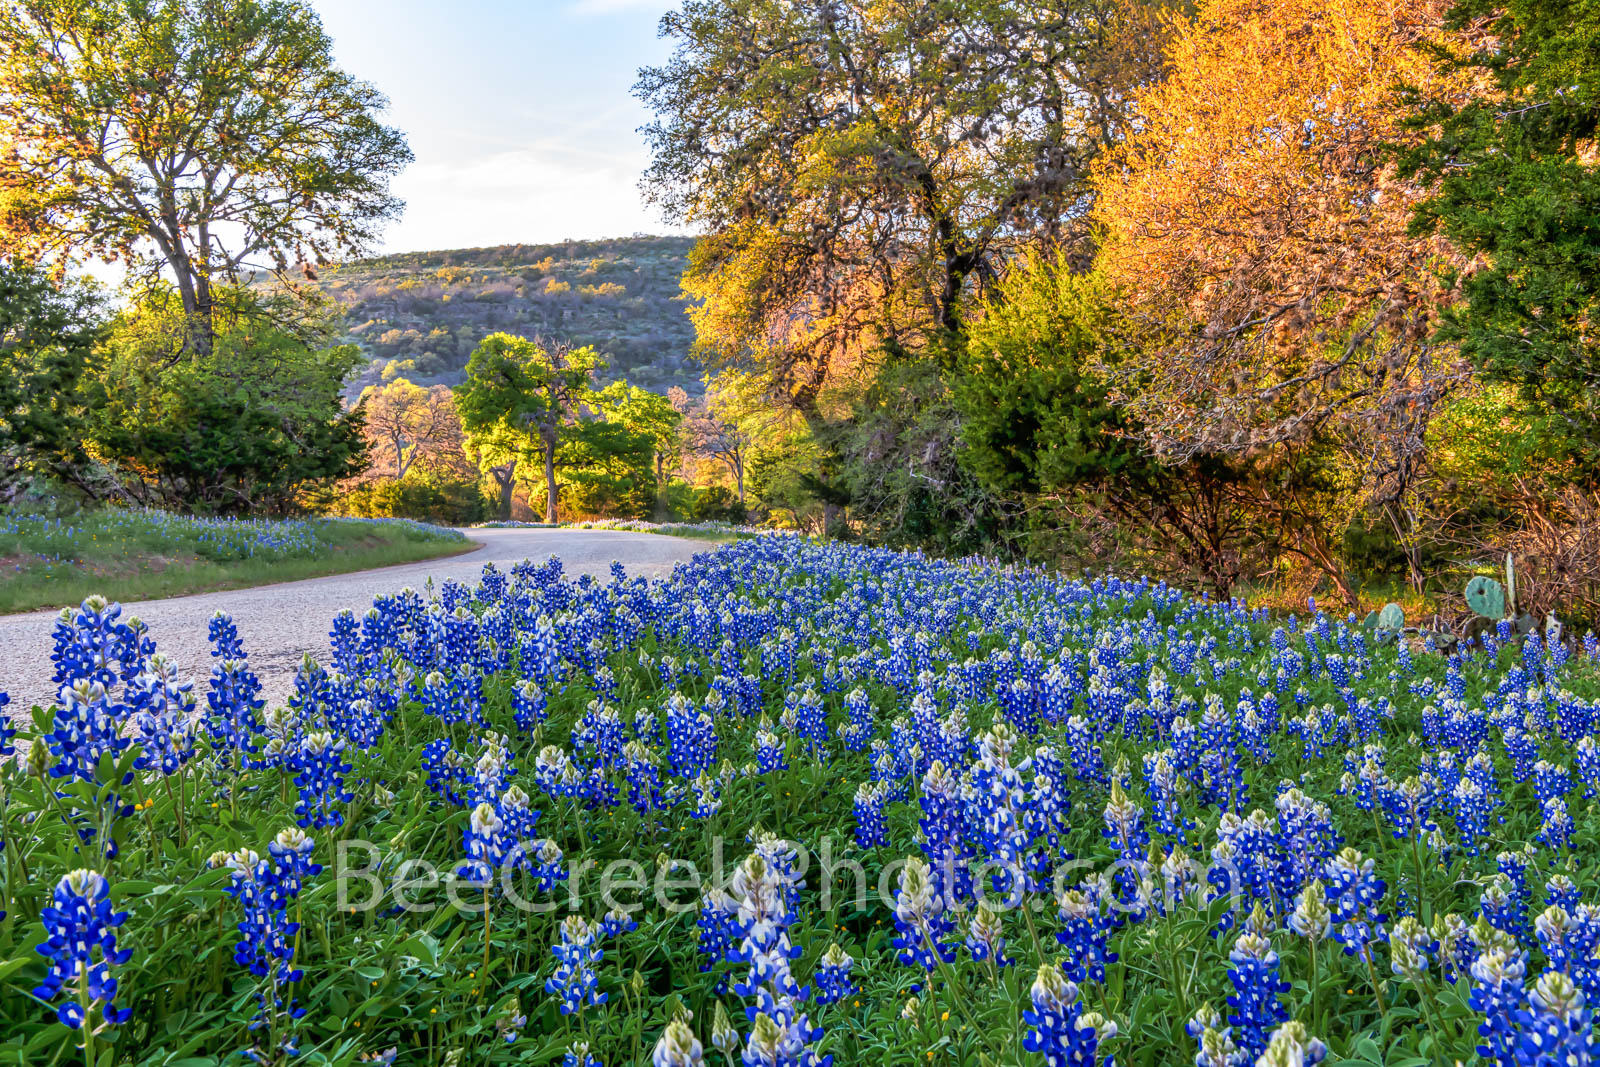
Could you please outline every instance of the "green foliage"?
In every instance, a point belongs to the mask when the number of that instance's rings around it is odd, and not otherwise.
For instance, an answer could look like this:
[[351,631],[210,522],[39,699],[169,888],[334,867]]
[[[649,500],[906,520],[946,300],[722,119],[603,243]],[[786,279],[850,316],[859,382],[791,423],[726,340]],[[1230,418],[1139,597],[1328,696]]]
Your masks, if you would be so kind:
[[1064,252],[1051,257],[1033,255],[1011,272],[971,329],[952,386],[952,398],[961,415],[962,462],[986,485],[997,491],[1031,494],[1056,491],[1110,476],[1139,461],[1125,435],[1129,423],[1111,404],[1107,386],[1092,369],[1102,360],[1115,319],[1110,295],[1094,276],[1075,274]]
[[360,472],[367,460],[360,411],[342,407],[342,384],[359,357],[351,346],[319,347],[315,337],[278,325],[250,295],[230,290],[227,306],[218,310],[214,349],[204,356],[187,348],[188,320],[181,302],[170,287],[148,289],[111,327],[103,360],[82,391],[87,415],[86,437],[93,453],[116,469],[122,493],[141,503],[214,514],[282,513],[294,509],[301,493]]
[[541,465],[547,492],[545,522],[556,522],[562,445],[568,441],[583,409],[596,402],[591,379],[602,361],[592,348],[547,347],[539,342],[498,332],[484,339],[468,361],[466,382],[457,389],[457,408],[463,428],[491,461],[537,459]]
[[698,522],[712,521],[739,524],[747,522],[747,509],[727,487],[718,485],[693,489],[688,509],[689,518]]
[[492,506],[478,480],[463,478],[451,472],[415,466],[402,478],[371,481],[338,493],[330,503],[337,513],[367,517],[402,517],[455,526],[471,525],[488,520],[492,515]]
[[684,444],[682,433],[683,414],[664,395],[639,388],[625,381],[617,381],[600,391],[596,397],[596,406],[606,419],[614,421],[648,441],[658,485],[664,483],[666,467],[681,458]]
[[1600,435],[1600,346],[1591,327],[1600,313],[1600,172],[1593,164],[1593,144],[1600,127],[1600,83],[1591,75],[1600,61],[1600,24],[1588,8],[1561,0],[1459,0],[1450,15],[1457,28],[1478,24],[1479,34],[1457,54],[1440,53],[1443,64],[1475,79],[1479,90],[1463,101],[1422,101],[1414,125],[1433,134],[1406,158],[1406,169],[1438,183],[1435,194],[1418,206],[1415,229],[1443,233],[1467,257],[1482,257],[1459,280],[1463,301],[1445,315],[1439,337],[1456,344],[1490,380],[1514,384],[1523,410],[1535,418],[1555,415],[1569,439],[1571,455],[1592,471]]
[[656,501],[656,474],[652,463],[655,455],[653,438],[619,421],[588,419],[573,424],[564,436],[557,451],[557,466],[563,473],[562,498],[570,512],[591,517],[624,518],[648,518]]
[[0,188],[22,190],[28,210],[0,217],[0,239],[35,256],[84,255],[130,266],[142,279],[172,278],[188,323],[183,345],[208,355],[222,298],[215,288],[262,262],[281,270],[365,249],[401,205],[387,183],[412,158],[402,133],[377,121],[388,102],[376,88],[343,72],[333,62],[331,41],[311,6],[297,0],[46,0],[0,4],[0,101]]
[[835,427],[830,437],[840,469],[830,478],[825,451],[817,475],[808,477],[808,487],[825,502],[842,487],[846,495],[833,498],[850,505],[851,532],[867,541],[899,547],[923,546],[943,554],[962,555],[995,543],[1006,520],[1003,501],[968,470],[961,461],[961,416],[953,401],[947,378],[934,361],[914,360],[893,351],[873,384],[856,405],[849,422]]
[[83,482],[90,461],[83,449],[83,416],[76,399],[80,382],[94,362],[94,348],[104,328],[98,295],[84,284],[56,284],[41,271],[17,261],[0,260],[0,501],[19,493],[30,477],[44,475]]

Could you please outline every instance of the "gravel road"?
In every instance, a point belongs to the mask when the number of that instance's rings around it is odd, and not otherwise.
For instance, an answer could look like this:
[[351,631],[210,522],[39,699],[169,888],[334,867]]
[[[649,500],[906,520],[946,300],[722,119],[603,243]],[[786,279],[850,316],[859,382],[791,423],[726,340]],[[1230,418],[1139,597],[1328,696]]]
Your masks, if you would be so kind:
[[[344,607],[363,613],[375,597],[410,586],[420,590],[431,575],[436,586],[447,578],[473,583],[484,565],[492,561],[503,568],[523,560],[559,555],[569,576],[591,573],[604,577],[613,561],[621,562],[632,576],[670,573],[674,564],[717,546],[706,542],[649,534],[612,531],[530,529],[484,529],[467,531],[479,548],[451,558],[258,587],[125,604],[123,617],[135,616],[147,623],[160,651],[172,658],[203,689],[211,668],[207,630],[209,620],[219,609],[232,615],[269,702],[281,702],[291,689],[294,669],[308,651],[326,663],[330,622]],[[12,714],[52,701],[51,633],[57,610],[0,616],[0,692],[10,692]]]

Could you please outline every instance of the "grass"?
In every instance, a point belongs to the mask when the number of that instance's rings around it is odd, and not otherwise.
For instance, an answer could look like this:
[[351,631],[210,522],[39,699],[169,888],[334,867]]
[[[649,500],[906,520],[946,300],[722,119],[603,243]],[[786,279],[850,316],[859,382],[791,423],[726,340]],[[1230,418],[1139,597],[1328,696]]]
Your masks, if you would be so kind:
[[107,509],[63,519],[0,512],[0,614],[76,604],[91,593],[131,601],[240,588],[350,572],[455,555],[472,549],[472,542],[456,530],[403,520],[324,518],[297,520],[239,520],[195,518],[162,512]]

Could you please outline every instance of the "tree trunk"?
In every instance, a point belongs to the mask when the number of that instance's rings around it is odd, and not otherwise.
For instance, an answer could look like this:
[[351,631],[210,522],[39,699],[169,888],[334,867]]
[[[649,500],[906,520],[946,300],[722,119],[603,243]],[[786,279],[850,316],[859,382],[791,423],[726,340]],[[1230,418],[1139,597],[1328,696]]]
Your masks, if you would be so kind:
[[502,522],[511,519],[515,485],[515,461],[490,468],[490,472],[495,479],[500,491],[500,497],[498,509],[498,517]]
[[547,487],[546,515],[545,520],[547,524],[554,525],[557,521],[558,486],[556,480],[554,452],[554,447],[547,447],[544,453],[544,464]]

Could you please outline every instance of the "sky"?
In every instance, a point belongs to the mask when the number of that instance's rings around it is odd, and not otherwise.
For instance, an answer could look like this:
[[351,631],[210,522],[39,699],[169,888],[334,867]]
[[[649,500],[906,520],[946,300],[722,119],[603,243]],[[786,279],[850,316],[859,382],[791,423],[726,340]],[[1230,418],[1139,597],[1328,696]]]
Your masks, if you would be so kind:
[[378,86],[392,101],[385,121],[406,133],[416,159],[392,184],[408,205],[400,221],[389,224],[380,252],[395,252],[683,232],[665,222],[657,210],[643,203],[636,184],[650,158],[638,129],[651,115],[630,92],[641,66],[660,64],[671,50],[657,35],[658,18],[673,5],[665,0],[311,0],[333,41],[335,58],[344,71]]

